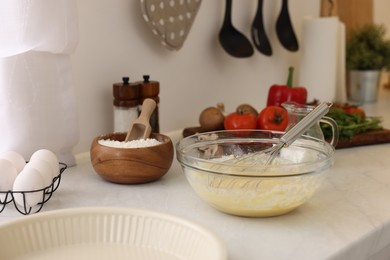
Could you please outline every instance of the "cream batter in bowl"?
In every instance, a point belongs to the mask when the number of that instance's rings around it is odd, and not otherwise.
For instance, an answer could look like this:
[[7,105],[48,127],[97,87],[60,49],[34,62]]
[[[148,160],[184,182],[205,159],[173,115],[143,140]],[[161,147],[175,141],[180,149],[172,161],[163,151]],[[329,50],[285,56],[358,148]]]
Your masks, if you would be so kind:
[[282,133],[257,130],[241,131],[221,131],[198,134],[184,138],[176,144],[177,157],[190,184],[199,197],[220,211],[233,215],[251,217],[268,217],[282,215],[295,209],[310,199],[320,186],[326,174],[334,162],[334,148],[327,142],[308,136],[303,136],[288,147],[283,148],[270,165],[264,165],[268,155],[262,152],[277,144]]

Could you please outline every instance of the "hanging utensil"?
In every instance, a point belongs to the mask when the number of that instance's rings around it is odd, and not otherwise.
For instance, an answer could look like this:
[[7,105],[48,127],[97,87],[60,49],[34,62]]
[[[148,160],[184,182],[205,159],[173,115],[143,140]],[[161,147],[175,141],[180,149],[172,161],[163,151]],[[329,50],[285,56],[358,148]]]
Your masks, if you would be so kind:
[[148,98],[143,102],[142,106],[142,110],[140,116],[135,120],[133,122],[126,136],[125,141],[126,142],[134,140],[142,139],[146,139],[149,138],[150,134],[151,134],[152,130],[150,123],[150,118],[153,112],[156,107],[156,102],[152,99]]
[[297,51],[299,48],[298,42],[296,37],[290,17],[288,9],[288,0],[282,0],[282,7],[276,23],[276,30],[278,38],[283,47],[292,52]]
[[254,50],[249,40],[240,32],[234,27],[231,20],[232,0],[226,0],[226,7],[224,21],[221,29],[219,33],[219,39],[220,43],[224,49],[227,53],[234,57],[243,58],[253,56]]
[[263,0],[258,0],[258,5],[256,13],[254,20],[252,24],[251,31],[252,40],[254,44],[258,51],[265,55],[270,56],[272,55],[272,49],[266,33],[265,30],[263,22]]

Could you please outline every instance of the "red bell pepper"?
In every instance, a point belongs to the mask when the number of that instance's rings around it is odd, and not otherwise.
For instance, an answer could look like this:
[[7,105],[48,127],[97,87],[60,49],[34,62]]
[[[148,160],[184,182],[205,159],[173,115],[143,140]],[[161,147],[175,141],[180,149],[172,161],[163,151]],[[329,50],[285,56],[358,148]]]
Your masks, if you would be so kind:
[[286,85],[272,85],[269,90],[267,102],[267,106],[279,106],[284,102],[290,101],[295,102],[301,104],[306,104],[307,96],[307,91],[305,87],[292,87],[293,75],[294,68],[290,66],[289,71],[289,73],[287,83]]

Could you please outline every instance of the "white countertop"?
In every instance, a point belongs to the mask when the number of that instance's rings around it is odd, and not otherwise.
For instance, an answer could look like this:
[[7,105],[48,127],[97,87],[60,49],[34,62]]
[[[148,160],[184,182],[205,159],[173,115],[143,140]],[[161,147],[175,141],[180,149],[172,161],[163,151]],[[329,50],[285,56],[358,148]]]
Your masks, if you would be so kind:
[[[309,202],[287,215],[271,218],[246,218],[227,215],[216,210],[198,198],[186,180],[175,157],[171,170],[163,178],[153,183],[138,185],[119,185],[104,181],[96,174],[91,166],[88,153],[77,155],[77,166],[68,168],[63,174],[59,188],[44,206],[42,212],[51,210],[75,207],[102,206],[120,206],[150,209],[175,215],[195,222],[213,231],[226,243],[230,260],[279,259],[317,259],[351,259],[355,260],[364,259],[376,260],[390,258],[390,144],[383,144],[347,149],[337,150],[335,163],[323,186]],[[384,115],[385,127],[389,128],[390,118],[386,113],[390,113],[390,90],[386,92],[377,104],[364,105],[369,115]],[[0,215],[0,223],[19,217],[26,217],[17,212],[12,205],[8,205]],[[181,137],[181,131],[169,133],[175,144]]]

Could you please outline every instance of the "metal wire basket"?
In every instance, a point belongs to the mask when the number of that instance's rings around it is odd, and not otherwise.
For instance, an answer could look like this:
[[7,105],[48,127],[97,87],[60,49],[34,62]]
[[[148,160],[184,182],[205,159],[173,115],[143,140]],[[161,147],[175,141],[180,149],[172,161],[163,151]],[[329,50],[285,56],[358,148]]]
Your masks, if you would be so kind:
[[[52,183],[48,186],[44,188],[36,190],[26,191],[11,191],[13,190],[5,191],[0,191],[0,214],[4,210],[7,204],[13,204],[18,212],[24,215],[26,215],[39,212],[42,208],[44,204],[48,201],[59,186],[61,180],[61,176],[67,167],[66,163],[59,163],[60,167],[59,174],[55,177],[53,179]],[[26,203],[26,194],[30,193],[41,193],[42,197],[41,201],[35,206],[31,207]],[[18,204],[15,199],[15,195],[21,195],[23,199],[22,205]]]

